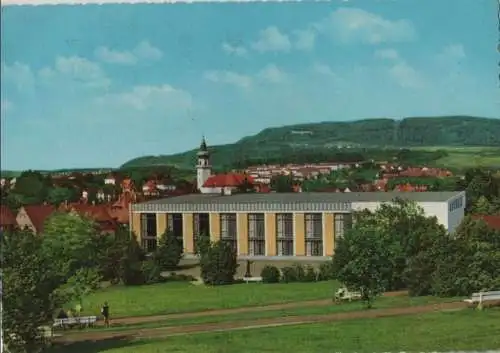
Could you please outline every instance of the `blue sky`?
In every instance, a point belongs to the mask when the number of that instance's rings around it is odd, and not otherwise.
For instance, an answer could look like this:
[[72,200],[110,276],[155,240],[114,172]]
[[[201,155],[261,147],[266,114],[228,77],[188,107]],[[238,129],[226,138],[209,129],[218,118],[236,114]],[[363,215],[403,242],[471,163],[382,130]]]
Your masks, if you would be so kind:
[[318,121],[344,121],[363,118],[464,114],[499,118],[498,81],[497,24],[495,0],[371,1],[319,3],[134,4],[67,6],[10,6],[2,8],[2,111],[2,169],[41,169],[83,167],[115,167],[136,156],[176,153],[196,147],[204,133],[209,144],[230,143],[269,126]]

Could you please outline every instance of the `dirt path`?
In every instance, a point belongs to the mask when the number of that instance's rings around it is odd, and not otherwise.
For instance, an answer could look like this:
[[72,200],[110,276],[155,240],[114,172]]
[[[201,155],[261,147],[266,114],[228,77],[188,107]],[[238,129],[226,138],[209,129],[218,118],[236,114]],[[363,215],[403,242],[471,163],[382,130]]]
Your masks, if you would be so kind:
[[[297,302],[270,304],[262,306],[244,307],[229,309],[221,309],[182,313],[160,315],[148,316],[139,316],[118,318],[110,320],[112,325],[127,325],[148,323],[153,322],[166,321],[172,319],[180,319],[227,315],[254,312],[260,312],[296,308],[321,306],[330,305],[333,301],[330,299],[322,299],[320,300],[313,300]],[[407,295],[407,291],[399,291],[397,292],[388,292],[383,295],[386,297],[390,297]],[[103,326],[102,320],[96,324]]]
[[242,321],[218,323],[196,324],[192,325],[141,329],[134,329],[118,332],[90,332],[63,336],[56,339],[57,342],[73,342],[90,340],[117,339],[144,339],[165,337],[198,333],[215,332],[272,327],[303,324],[328,322],[353,319],[386,317],[426,313],[437,311],[459,309],[464,308],[464,302],[454,302],[450,303],[446,303],[427,305],[400,308],[380,309],[361,311],[338,313],[322,315],[298,316],[289,316],[277,318],[267,318]]

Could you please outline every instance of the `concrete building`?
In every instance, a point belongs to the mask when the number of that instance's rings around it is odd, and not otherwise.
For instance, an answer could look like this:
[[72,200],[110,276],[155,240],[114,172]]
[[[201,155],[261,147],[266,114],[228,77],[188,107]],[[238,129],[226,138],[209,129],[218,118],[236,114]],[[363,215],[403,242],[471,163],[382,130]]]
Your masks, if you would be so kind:
[[156,246],[157,239],[167,228],[173,231],[182,241],[187,258],[196,252],[196,241],[200,236],[207,235],[213,240],[223,239],[232,243],[241,259],[248,258],[278,259],[308,257],[321,257],[334,255],[335,239],[343,236],[345,230],[351,225],[352,212],[365,209],[374,210],[383,203],[399,198],[415,201],[428,216],[435,216],[442,225],[451,232],[456,228],[464,216],[465,192],[366,192],[352,193],[244,193],[228,195],[214,194],[193,194],[133,204],[131,209],[130,226],[145,249],[150,250]]

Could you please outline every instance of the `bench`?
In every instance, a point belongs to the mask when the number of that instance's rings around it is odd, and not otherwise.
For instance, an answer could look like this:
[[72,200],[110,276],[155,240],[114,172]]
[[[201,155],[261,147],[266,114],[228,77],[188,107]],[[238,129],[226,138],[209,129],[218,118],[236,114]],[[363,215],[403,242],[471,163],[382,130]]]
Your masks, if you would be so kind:
[[471,297],[472,298],[464,299],[464,302],[468,303],[471,306],[475,306],[482,305],[486,304],[487,306],[491,305],[500,304],[500,291],[490,291],[486,292],[483,292],[473,293]]
[[345,288],[339,288],[341,289],[337,290],[334,296],[334,300],[335,302],[344,301],[348,301],[357,300],[361,299],[361,293],[357,292],[351,292]]
[[263,281],[262,277],[243,277],[243,281],[246,283],[250,283],[250,282],[254,283],[258,283]]
[[54,322],[53,327],[61,328],[66,329],[64,328],[70,327],[70,328],[77,325],[81,327],[91,327],[97,321],[97,317],[95,316],[88,316],[86,317],[73,317],[69,318],[55,319]]

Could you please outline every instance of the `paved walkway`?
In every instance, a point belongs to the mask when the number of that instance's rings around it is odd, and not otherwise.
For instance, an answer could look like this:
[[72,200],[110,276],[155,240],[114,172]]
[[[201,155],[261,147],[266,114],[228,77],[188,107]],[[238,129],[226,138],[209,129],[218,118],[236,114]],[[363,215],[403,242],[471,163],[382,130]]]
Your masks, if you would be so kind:
[[73,342],[93,340],[113,339],[140,339],[159,338],[197,333],[218,332],[269,327],[315,323],[329,322],[354,319],[388,317],[394,316],[411,315],[439,311],[461,309],[465,307],[463,302],[452,302],[450,303],[444,303],[409,307],[368,310],[320,315],[298,316],[290,316],[274,318],[253,319],[251,320],[230,322],[198,324],[178,326],[141,329],[133,329],[113,332],[109,331],[77,333],[65,335],[56,339],[59,342]]

